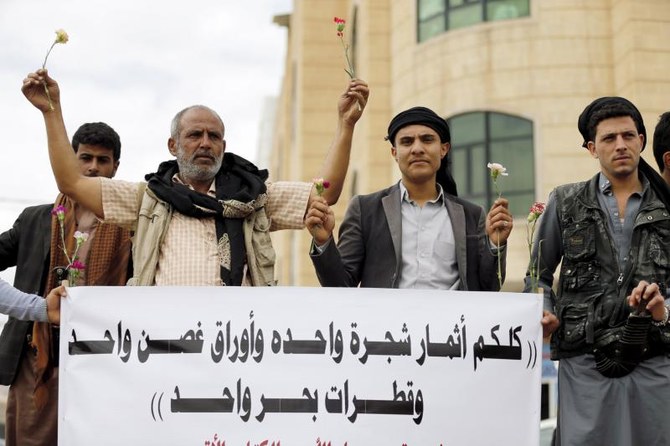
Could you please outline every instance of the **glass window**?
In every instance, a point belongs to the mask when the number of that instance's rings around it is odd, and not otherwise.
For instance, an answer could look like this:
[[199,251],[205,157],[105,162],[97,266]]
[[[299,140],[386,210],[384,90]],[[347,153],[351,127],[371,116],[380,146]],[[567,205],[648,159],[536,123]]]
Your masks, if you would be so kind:
[[419,40],[423,41],[428,39],[443,32],[445,28],[445,4],[444,0],[419,0],[418,4],[419,22],[418,26]]
[[434,16],[439,14],[443,14],[445,6],[444,0],[419,0],[419,20],[425,20],[429,19]]
[[475,4],[465,5],[461,7],[451,9],[448,14],[448,29],[456,29],[473,25],[482,22],[482,17],[483,5],[481,3]]
[[473,25],[482,22],[513,19],[530,15],[530,0],[417,0],[417,13],[418,21],[417,30],[419,43],[451,29],[456,29]]
[[526,119],[510,115],[491,112],[475,112],[455,116],[448,120],[452,136],[451,161],[451,171],[457,185],[459,196],[476,203],[488,210],[497,196],[487,166],[488,162],[498,162],[507,168],[509,175],[498,180],[498,184],[501,194],[510,201],[510,212],[517,217],[526,216],[535,196],[534,155],[532,122]]

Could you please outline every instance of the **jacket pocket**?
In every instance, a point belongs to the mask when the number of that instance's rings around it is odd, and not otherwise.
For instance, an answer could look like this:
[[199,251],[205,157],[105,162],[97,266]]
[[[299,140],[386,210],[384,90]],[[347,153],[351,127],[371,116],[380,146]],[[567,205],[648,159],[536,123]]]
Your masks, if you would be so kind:
[[581,220],[572,224],[563,231],[564,254],[566,258],[575,261],[582,261],[593,257],[596,251],[595,240],[596,222],[593,220]]
[[266,214],[262,209],[256,213],[254,221],[253,228],[252,245],[254,252],[256,262],[261,268],[266,267],[272,267],[275,263],[276,259],[276,255],[274,250],[269,232],[271,223]]
[[566,351],[582,349],[585,345],[594,343],[595,323],[595,318],[594,309],[603,292],[586,296],[583,302],[571,302],[561,306],[558,313],[559,315],[560,326],[558,332],[558,336],[561,349]]
[[599,262],[594,260],[589,262],[567,263],[562,270],[562,280],[564,291],[582,291],[591,289],[596,290],[602,289],[601,276],[601,266]]

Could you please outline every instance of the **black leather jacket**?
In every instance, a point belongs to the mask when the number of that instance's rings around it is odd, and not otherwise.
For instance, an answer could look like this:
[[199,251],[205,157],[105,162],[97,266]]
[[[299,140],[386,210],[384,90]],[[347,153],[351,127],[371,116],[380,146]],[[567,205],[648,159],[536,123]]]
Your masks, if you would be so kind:
[[[605,212],[600,208],[597,196],[598,179],[598,175],[588,181],[560,186],[553,192],[553,203],[548,204],[546,212],[556,212],[558,226],[542,221],[535,240],[543,240],[540,284],[547,290],[551,288],[555,267],[562,259],[560,276],[556,295],[551,292],[553,310],[561,324],[551,339],[552,358],[557,359],[592,352],[594,348],[604,346],[620,338],[625,321],[630,313],[627,297],[640,280],[658,283],[665,293],[670,286],[670,214],[650,187],[646,190],[635,219],[630,251],[625,269],[621,270],[617,258],[617,252]],[[654,352],[670,351],[670,325],[662,328],[652,327],[649,340]]]

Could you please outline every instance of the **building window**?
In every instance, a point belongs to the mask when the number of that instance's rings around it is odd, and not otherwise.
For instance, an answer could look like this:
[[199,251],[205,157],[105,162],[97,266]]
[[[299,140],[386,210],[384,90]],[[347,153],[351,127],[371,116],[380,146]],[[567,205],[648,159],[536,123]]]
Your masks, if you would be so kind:
[[535,199],[534,153],[532,121],[512,115],[490,112],[473,112],[455,116],[448,120],[451,131],[452,141],[450,153],[451,171],[457,186],[459,196],[480,205],[488,210],[497,196],[487,166],[488,162],[496,162],[506,166],[510,176],[500,177],[498,184],[503,197],[509,200],[511,213],[516,217],[526,216]]
[[511,19],[530,15],[529,0],[418,0],[417,4],[418,30],[418,41],[422,42],[445,31],[470,26],[482,22]]

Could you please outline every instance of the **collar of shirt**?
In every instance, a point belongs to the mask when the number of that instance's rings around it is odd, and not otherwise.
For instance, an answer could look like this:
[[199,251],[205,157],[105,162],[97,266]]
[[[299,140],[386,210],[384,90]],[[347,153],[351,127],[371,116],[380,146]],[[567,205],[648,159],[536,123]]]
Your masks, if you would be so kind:
[[434,289],[459,289],[460,282],[453,229],[445,202],[445,198],[441,187],[437,186],[438,193],[436,198],[427,202],[423,207],[419,207],[410,198],[406,188],[400,181],[401,199],[401,256],[400,275],[397,284],[399,288]]
[[608,223],[614,242],[614,249],[616,253],[620,271],[624,270],[629,260],[628,256],[631,244],[635,218],[640,208],[642,202],[642,198],[649,188],[649,182],[642,174],[640,178],[642,185],[642,191],[631,194],[626,203],[624,215],[620,215],[618,205],[612,191],[612,187],[611,183],[604,174],[600,173],[598,181],[599,191],[598,197],[598,202],[602,210],[606,213]]
[[[613,196],[611,183],[607,177],[601,172],[598,179],[599,189],[600,193],[606,196]],[[642,192],[636,192],[631,195],[636,195],[641,197],[645,194],[649,187],[649,181],[641,174],[640,178],[642,185]]]
[[[187,186],[189,189],[194,190],[194,188],[190,185],[182,181],[178,173],[175,173],[172,178],[172,181],[179,184]],[[211,197],[216,197],[216,193],[215,182],[216,181],[212,180],[207,194]]]
[[[412,203],[412,201],[409,196],[408,190],[400,180],[399,182],[401,206],[403,202]],[[436,183],[438,194],[436,198],[427,202],[432,203],[442,204],[444,201],[444,195],[443,190],[440,184]]]

